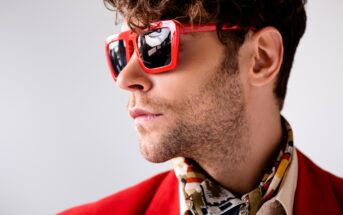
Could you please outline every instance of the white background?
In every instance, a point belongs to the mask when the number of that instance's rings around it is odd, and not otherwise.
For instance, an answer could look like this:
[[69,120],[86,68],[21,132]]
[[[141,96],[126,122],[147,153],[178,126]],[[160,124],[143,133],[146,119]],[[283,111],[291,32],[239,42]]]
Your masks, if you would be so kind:
[[[101,1],[68,0],[50,1],[39,0],[21,1],[1,1],[0,6],[0,214],[7,215],[36,214],[51,214],[74,205],[98,199],[144,179],[158,172],[170,168],[170,164],[150,164],[141,157],[133,124],[125,110],[128,94],[117,89],[107,69],[104,53],[104,38],[117,30],[114,26],[114,13],[106,10]],[[342,96],[343,30],[343,2],[339,0],[311,0],[308,5],[308,28],[298,50],[294,67],[291,76],[284,114],[294,128],[296,146],[322,167],[339,176],[343,176],[342,136],[343,106]]]

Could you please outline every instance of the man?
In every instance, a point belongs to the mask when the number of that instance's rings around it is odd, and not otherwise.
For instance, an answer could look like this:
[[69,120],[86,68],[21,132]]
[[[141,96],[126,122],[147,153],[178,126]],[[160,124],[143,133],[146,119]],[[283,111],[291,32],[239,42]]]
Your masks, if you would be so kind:
[[128,110],[135,123],[140,142],[141,152],[146,159],[153,162],[163,162],[172,159],[175,170],[160,174],[135,186],[98,201],[70,209],[60,214],[331,214],[341,214],[343,210],[343,180],[319,168],[293,146],[293,136],[291,127],[280,114],[286,93],[287,84],[296,48],[305,30],[306,16],[303,0],[250,0],[243,1],[227,0],[223,1],[203,0],[184,1],[170,0],[159,1],[139,0],[105,0],[124,16],[125,24],[121,33],[108,38],[106,48],[107,56],[112,74],[118,86],[131,93]]

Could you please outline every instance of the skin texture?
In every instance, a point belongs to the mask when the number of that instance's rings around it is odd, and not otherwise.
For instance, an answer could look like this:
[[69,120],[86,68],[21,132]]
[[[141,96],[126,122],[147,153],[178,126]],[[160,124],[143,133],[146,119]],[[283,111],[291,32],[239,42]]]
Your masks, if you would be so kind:
[[234,59],[228,57],[230,50],[220,43],[215,32],[194,33],[180,36],[181,46],[178,66],[175,70],[164,73],[151,75],[144,72],[140,67],[136,56],[132,57],[128,64],[117,78],[117,85],[131,94],[128,106],[129,110],[141,109],[160,116],[141,121],[135,120],[136,127],[140,142],[141,152],[146,159],[155,162],[163,162],[175,157],[181,156],[191,158],[196,162],[216,181],[237,194],[244,194],[254,188],[275,155],[281,138],[281,129],[278,105],[272,91],[281,64],[282,54],[282,39],[279,33],[274,28],[266,28],[256,32],[249,32],[245,41]]

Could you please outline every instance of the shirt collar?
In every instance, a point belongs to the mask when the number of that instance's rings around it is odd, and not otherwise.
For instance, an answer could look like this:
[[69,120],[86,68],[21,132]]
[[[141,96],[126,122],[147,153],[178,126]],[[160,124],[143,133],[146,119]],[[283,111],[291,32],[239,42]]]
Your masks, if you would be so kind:
[[[295,193],[297,184],[298,172],[298,160],[296,151],[294,148],[292,160],[288,169],[285,174],[284,178],[280,185],[279,192],[274,197],[263,204],[263,205],[257,213],[257,215],[262,214],[268,214],[267,211],[273,212],[275,209],[275,204],[279,203],[286,215],[292,215],[294,200]],[[185,214],[186,210],[187,210],[184,193],[182,189],[182,185],[180,181],[178,186],[179,190],[180,210],[180,214]]]
[[294,198],[297,185],[298,173],[298,160],[296,150],[294,147],[293,151],[292,160],[289,167],[286,172],[284,177],[280,185],[278,193],[271,199],[264,203],[264,204],[260,209],[257,214],[267,214],[267,211],[271,211],[275,203],[279,203],[285,212],[286,215],[292,215],[293,210]]

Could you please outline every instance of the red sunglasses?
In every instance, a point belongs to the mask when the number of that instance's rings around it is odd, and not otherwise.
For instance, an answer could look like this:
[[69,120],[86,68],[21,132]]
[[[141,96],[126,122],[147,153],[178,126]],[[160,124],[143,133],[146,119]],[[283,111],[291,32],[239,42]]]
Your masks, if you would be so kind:
[[[106,43],[106,53],[107,61],[111,71],[112,76],[116,80],[121,71],[125,67],[132,56],[134,51],[138,57],[139,62],[141,67],[146,73],[153,74],[165,72],[174,69],[177,65],[178,59],[179,39],[179,35],[182,34],[197,32],[207,32],[216,30],[216,24],[211,24],[193,25],[181,24],[174,20],[162,21],[152,22],[147,30],[137,33],[130,30],[115,34],[107,38]],[[246,29],[236,25],[233,26],[225,25],[221,28],[224,30],[235,30]]]

